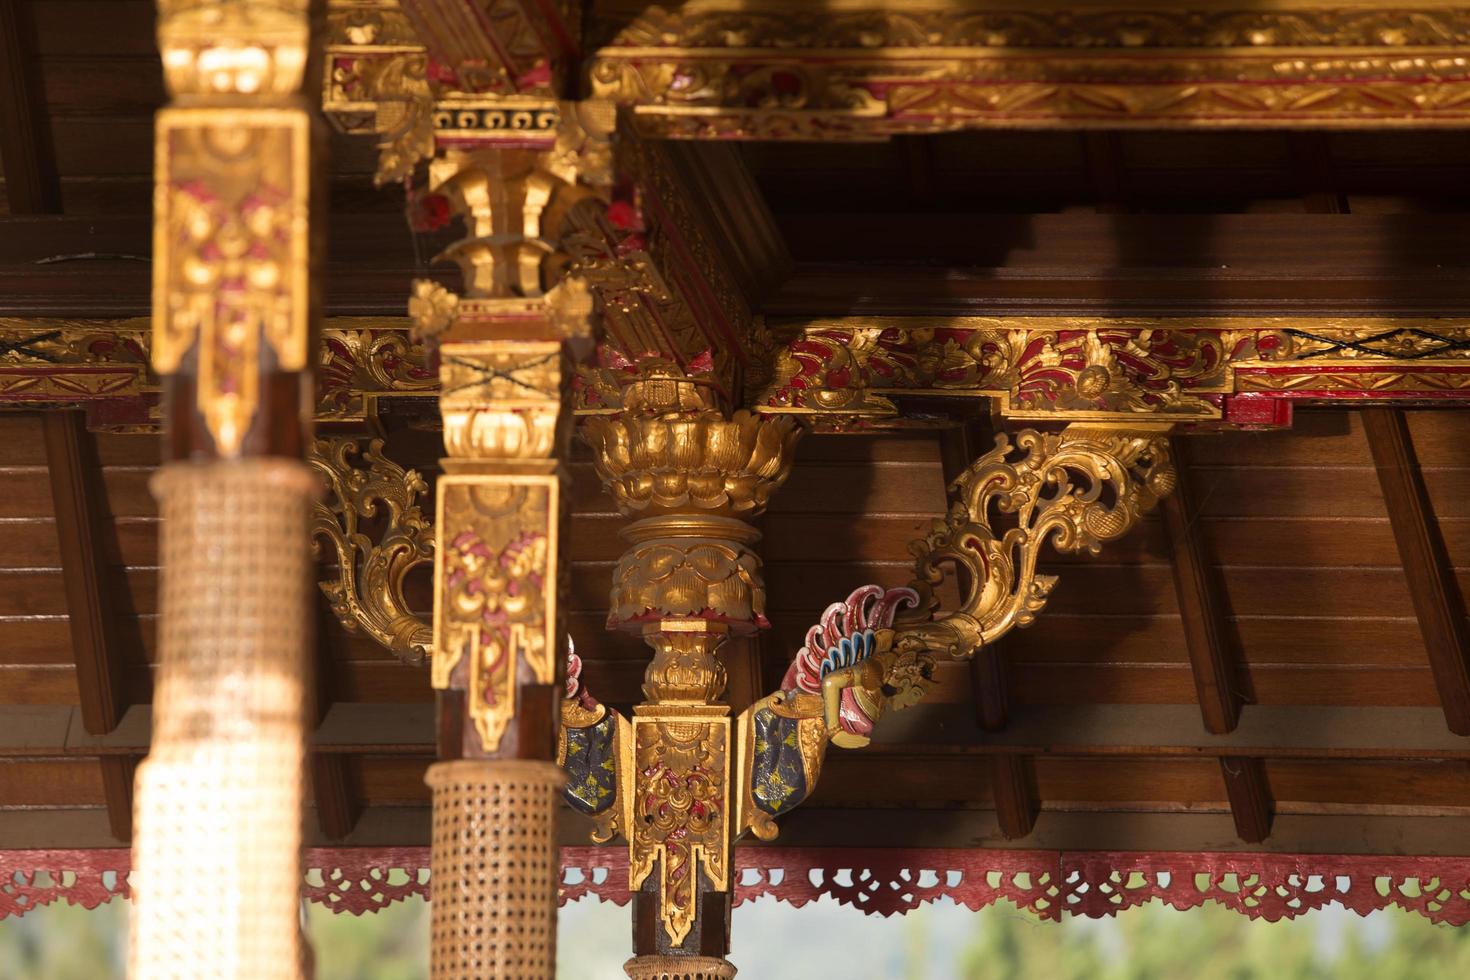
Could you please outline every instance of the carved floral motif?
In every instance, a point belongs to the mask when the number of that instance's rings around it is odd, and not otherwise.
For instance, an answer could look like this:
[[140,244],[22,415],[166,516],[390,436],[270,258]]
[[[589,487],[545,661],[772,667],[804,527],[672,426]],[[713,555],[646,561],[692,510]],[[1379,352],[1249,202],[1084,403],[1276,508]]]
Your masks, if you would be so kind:
[[468,713],[486,751],[494,751],[516,710],[517,689],[521,683],[553,683],[556,671],[552,659],[556,643],[555,604],[549,600],[555,591],[560,482],[557,476],[446,475],[439,480],[438,525],[436,529],[436,579],[440,584],[435,607],[435,648],[432,663],[432,684],[437,690],[455,686],[467,691]]
[[1038,574],[1037,562],[1046,544],[1064,553],[1097,553],[1103,543],[1119,538],[1177,485],[1165,430],[1130,431],[1073,424],[1058,434],[1030,430],[997,436],[995,449],[981,457],[955,482],[957,497],[946,518],[934,521],[926,537],[915,544],[917,589],[923,594],[943,580],[946,564],[965,569],[965,592],[959,607],[928,623],[904,625],[899,631],[899,652],[929,651],[966,659],[1014,628],[1030,625],[1057,582],[1057,576]]
[[[417,500],[428,488],[419,473],[404,469],[382,455],[383,441],[375,438],[364,451],[355,439],[316,440],[307,459],[326,480],[329,498],[314,504],[312,531],[318,549],[323,538],[334,548],[338,576],[320,585],[340,623],[351,633],[365,633],[409,665],[419,666],[426,663],[433,638],[431,624],[411,609],[405,595],[405,581],[410,572],[433,561],[433,534]],[[360,529],[364,521],[381,515],[383,532],[376,541]],[[360,453],[365,466],[355,465],[350,458]]]
[[660,884],[660,915],[671,944],[682,947],[696,916],[697,877],[701,872],[712,888],[723,891],[729,888],[730,827],[727,802],[729,718],[709,717],[709,709],[692,708],[686,717],[633,718],[634,758],[638,779],[632,809],[628,888],[635,892],[657,866]]
[[264,108],[190,108],[165,109],[158,117],[157,134],[161,190],[155,224],[153,365],[160,375],[179,372],[186,354],[194,353],[198,404],[219,453],[237,456],[258,408],[261,371],[300,371],[306,368],[309,328],[309,118],[301,110]]

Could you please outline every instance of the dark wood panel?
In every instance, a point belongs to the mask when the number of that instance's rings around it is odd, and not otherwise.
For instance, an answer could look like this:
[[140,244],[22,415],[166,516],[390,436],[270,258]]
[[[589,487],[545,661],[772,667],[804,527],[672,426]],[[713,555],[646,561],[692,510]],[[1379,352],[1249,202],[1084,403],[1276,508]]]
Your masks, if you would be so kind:
[[1249,466],[1253,467],[1370,465],[1371,460],[1357,412],[1334,408],[1302,409],[1295,416],[1290,430],[1259,432],[1228,432],[1189,438],[1190,456],[1196,464],[1211,466]]
[[50,518],[54,515],[49,476],[44,466],[6,466],[0,467],[0,485],[5,489],[0,495],[0,518]]
[[55,518],[15,518],[0,521],[0,568],[59,567],[61,563]]
[[156,7],[148,0],[30,0],[42,55],[91,56],[156,55],[155,23]]
[[63,614],[42,618],[0,618],[0,633],[4,638],[3,648],[0,648],[0,661],[7,665],[41,665],[72,666],[71,638],[68,618]]
[[114,518],[129,517],[156,517],[158,513],[157,503],[148,485],[154,470],[146,467],[105,467],[103,471],[103,490],[108,511]]
[[46,759],[32,760],[0,759],[0,807],[102,805],[105,801],[101,772],[94,759]]
[[54,117],[72,115],[94,116],[105,114],[117,120],[132,116],[135,127],[151,128],[152,114],[167,101],[160,60],[155,52],[142,56],[97,58],[53,57],[41,59],[41,72],[48,111]]
[[1454,410],[1432,410],[1422,409],[1405,411],[1405,418],[1411,434],[1415,452],[1421,467],[1428,469],[1449,467],[1470,468],[1470,413]]
[[1383,517],[1387,511],[1372,467],[1251,468],[1196,465],[1193,472],[1202,514],[1207,517],[1257,516],[1270,518],[1303,516],[1332,517]]
[[785,562],[821,561],[834,562],[892,559],[911,563],[910,543],[922,537],[937,515],[917,514],[888,517],[869,515],[830,516],[817,513],[789,513],[776,510],[762,520],[762,542],[757,546],[767,566]]
[[1403,806],[1470,807],[1470,764],[1462,761],[1383,761],[1337,760],[1325,761],[1294,759],[1268,762],[1272,787],[1278,800],[1310,803]]
[[833,749],[827,755],[820,781],[808,802],[815,806],[839,806],[861,808],[909,803],[921,806],[984,806],[992,800],[992,792],[989,762],[983,757],[934,755],[896,759],[862,752]]
[[68,663],[64,664],[0,666],[0,704],[30,705],[59,704],[78,704],[78,690],[75,668]]
[[98,459],[104,467],[133,466],[158,466],[161,461],[161,441],[155,433],[138,434],[96,433],[94,437],[97,448]]
[[773,498],[770,512],[788,514],[802,513],[867,515],[878,514],[942,515],[946,504],[945,486],[942,468],[936,456],[933,463],[911,462],[889,462],[866,464],[826,462],[795,466],[785,486]]
[[46,466],[45,448],[42,436],[42,417],[37,413],[7,413],[0,413],[0,441],[5,447],[4,465],[8,467],[23,466]]
[[1046,805],[1070,803],[1135,803],[1185,801],[1196,803],[1222,803],[1227,797],[1217,762],[1212,759],[1177,758],[1165,759],[1038,756],[1035,760],[1038,788]]
[[[1428,667],[1381,667],[1351,668],[1251,665],[1239,679],[1241,691],[1252,694],[1251,703],[1267,705],[1432,706],[1440,703]],[[1009,675],[1013,702],[1042,705],[1071,705],[1091,703],[1194,704],[1193,680],[1187,666],[1113,664],[1104,666],[1078,663],[1074,664],[1015,664]]]
[[425,772],[433,760],[429,757],[397,756],[369,756],[348,756],[348,767],[352,783],[358,787],[364,801],[370,804],[401,805],[429,803],[430,792],[424,781]]

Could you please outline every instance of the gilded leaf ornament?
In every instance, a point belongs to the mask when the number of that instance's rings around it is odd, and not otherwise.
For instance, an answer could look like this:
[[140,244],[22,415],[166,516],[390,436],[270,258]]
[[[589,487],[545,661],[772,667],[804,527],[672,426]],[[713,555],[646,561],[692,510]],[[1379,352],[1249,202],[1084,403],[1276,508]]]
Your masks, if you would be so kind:
[[[350,632],[366,634],[406,663],[418,667],[426,663],[432,644],[432,625],[410,607],[405,594],[405,580],[414,569],[433,563],[432,531],[418,501],[428,488],[419,473],[402,467],[383,456],[383,440],[373,439],[364,450],[356,439],[316,439],[307,460],[324,477],[329,495],[314,505],[312,531],[318,553],[324,540],[335,550],[336,578],[320,585],[340,623]],[[383,530],[376,541],[363,527],[373,521]],[[359,455],[364,466],[353,462]]]
[[915,588],[927,595],[944,579],[946,565],[964,569],[966,591],[958,609],[940,612],[932,622],[900,626],[897,647],[900,652],[926,651],[967,659],[1014,628],[1031,624],[1057,582],[1056,576],[1038,573],[1037,563],[1046,544],[1063,553],[1098,553],[1103,543],[1120,538],[1175,487],[1177,478],[1169,450],[1166,427],[1127,430],[1074,423],[1058,433],[1029,430],[996,436],[996,448],[976,461],[953,485],[958,495],[945,518],[934,521],[925,537],[912,545],[917,558]]

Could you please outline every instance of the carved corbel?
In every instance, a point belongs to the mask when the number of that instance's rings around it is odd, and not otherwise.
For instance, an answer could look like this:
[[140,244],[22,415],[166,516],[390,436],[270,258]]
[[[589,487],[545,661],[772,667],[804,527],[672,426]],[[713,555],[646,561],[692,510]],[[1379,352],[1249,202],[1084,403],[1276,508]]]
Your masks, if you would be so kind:
[[[366,634],[408,665],[421,666],[427,661],[433,638],[431,624],[412,610],[404,594],[406,578],[414,569],[433,563],[433,534],[418,500],[428,489],[418,472],[398,466],[382,454],[383,440],[373,439],[364,451],[356,439],[316,439],[307,460],[326,481],[328,496],[313,505],[312,534],[319,554],[322,541],[329,542],[336,556],[336,578],[319,584],[340,624],[350,632]],[[375,542],[363,529],[364,522],[381,517],[382,534]],[[360,455],[363,466],[355,465],[351,458]]]
[[[917,576],[912,588],[861,587],[844,602],[831,605],[812,629],[777,692],[743,712],[738,724],[741,749],[738,827],[769,841],[777,835],[775,819],[799,805],[816,787],[828,743],[848,748],[865,746],[884,711],[906,708],[922,699],[938,657],[967,659],[1014,628],[1030,625],[1058,579],[1036,571],[1044,545],[1065,553],[1098,552],[1104,543],[1120,538],[1175,487],[1176,476],[1169,452],[1168,425],[1141,425],[1126,429],[1074,424],[1056,434],[1029,430],[997,437],[995,449],[978,459],[955,483],[956,498],[946,518],[934,522],[927,536],[914,543]],[[955,610],[933,610],[932,594],[950,564],[963,571],[964,598]]]

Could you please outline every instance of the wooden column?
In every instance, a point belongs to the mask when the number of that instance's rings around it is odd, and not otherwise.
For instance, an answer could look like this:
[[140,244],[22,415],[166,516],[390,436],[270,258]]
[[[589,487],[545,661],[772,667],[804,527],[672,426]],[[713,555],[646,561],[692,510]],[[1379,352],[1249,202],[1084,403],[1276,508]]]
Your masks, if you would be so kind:
[[437,339],[446,456],[437,489],[433,685],[438,693],[438,761],[426,776],[433,793],[431,977],[490,976],[531,980],[554,976],[557,891],[560,867],[554,826],[564,775],[556,765],[556,731],[567,651],[562,616],[565,575],[566,474],[563,465],[571,420],[569,398],[572,360],[590,345],[592,299],[581,279],[559,279],[567,264],[559,239],[581,204],[598,209],[601,203],[552,166],[551,155],[521,150],[485,150],[471,154],[451,153],[431,164],[430,185],[463,216],[467,236],[447,250],[466,273],[463,298],[430,283],[419,283],[411,308],[421,333]]
[[312,212],[319,131],[312,107],[300,93],[312,40],[308,0],[229,0],[208,4],[160,0],[159,40],[172,103],[157,116],[152,359],[165,391],[165,463],[152,482],[162,516],[159,649],[151,752],[137,772],[130,975],[148,980],[218,978],[297,980],[307,971],[299,926],[301,811],[313,636],[309,509],[318,484],[300,458],[307,438],[314,297]]
[[654,651],[644,681],[645,702],[635,707],[619,766],[634,908],[634,958],[625,966],[630,977],[731,977],[735,969],[726,961],[733,890],[732,846],[739,829],[735,815],[735,724],[724,698],[727,674],[716,653],[730,635],[748,635],[767,625],[760,561],[753,548],[761,535],[750,523],[789,473],[798,431],[790,419],[723,413],[710,378],[689,376],[670,362],[650,357],[623,376],[618,415],[589,419],[583,428],[601,479],[624,513],[640,518],[622,531],[628,546],[614,574],[609,625],[641,635]]

